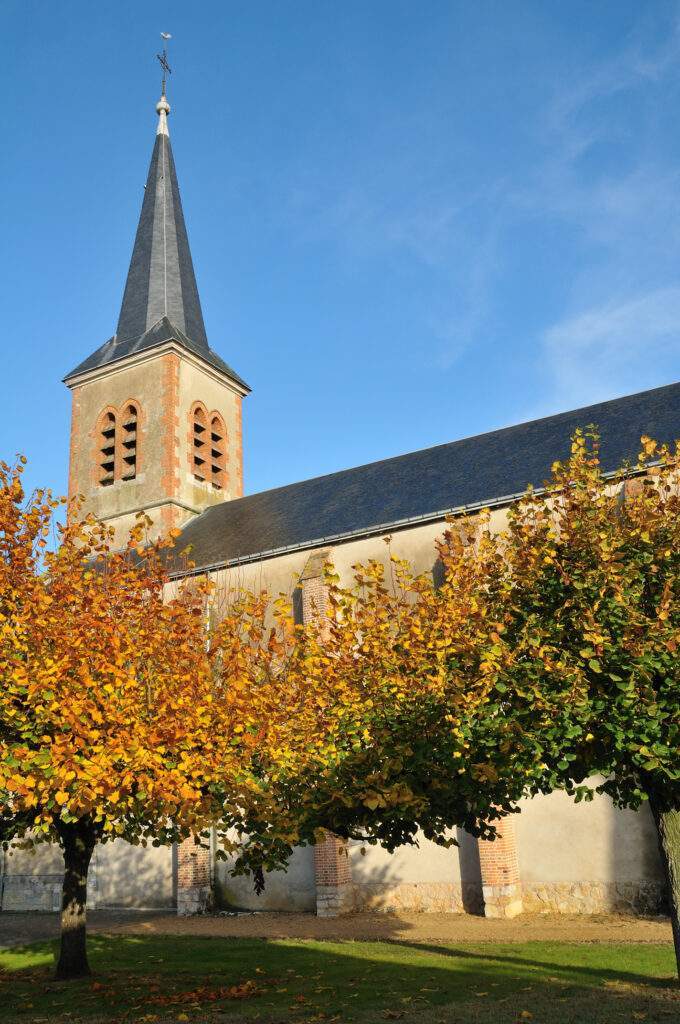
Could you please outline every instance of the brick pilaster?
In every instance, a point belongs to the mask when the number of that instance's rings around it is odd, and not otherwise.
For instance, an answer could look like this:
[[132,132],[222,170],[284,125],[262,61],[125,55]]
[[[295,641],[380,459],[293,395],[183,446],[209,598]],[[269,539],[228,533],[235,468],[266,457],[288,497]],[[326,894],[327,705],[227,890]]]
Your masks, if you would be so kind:
[[327,589],[322,576],[301,578],[302,600],[302,608],[303,622],[308,623],[325,615],[327,604]]
[[479,853],[484,903],[484,915],[490,918],[512,918],[523,912],[523,907],[515,827],[512,817],[507,816],[498,824],[498,836],[494,841],[479,841]]
[[[350,862],[346,842],[327,832],[324,839],[316,844],[314,853],[316,892],[316,912],[319,917],[335,917],[352,910],[353,894]],[[302,595],[302,617],[306,624],[324,616],[327,608],[327,589],[323,576],[323,566],[329,560],[330,552],[326,550],[318,550],[310,556],[301,575],[300,584]]]
[[337,917],[352,910],[353,898],[351,868],[346,842],[327,832],[323,841],[316,843],[314,854],[316,891],[316,912],[318,917]]
[[211,865],[211,849],[200,846],[190,837],[178,846],[177,893],[177,914],[184,916],[203,913],[210,909],[212,904]]

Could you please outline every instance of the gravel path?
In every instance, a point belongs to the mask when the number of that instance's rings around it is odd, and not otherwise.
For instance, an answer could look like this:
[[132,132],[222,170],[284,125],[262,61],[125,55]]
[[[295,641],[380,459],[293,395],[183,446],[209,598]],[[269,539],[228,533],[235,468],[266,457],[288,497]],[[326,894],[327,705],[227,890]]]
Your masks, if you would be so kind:
[[[633,943],[659,943],[672,941],[670,922],[664,918],[643,918],[619,916],[524,915],[510,921],[492,920],[466,915],[442,914],[359,914],[332,920],[318,918],[309,914],[287,914],[259,913],[234,916],[218,915],[183,918],[164,912],[93,911],[88,914],[89,931],[106,933],[187,935],[211,937],[288,938],[339,940],[406,941],[421,944],[495,943],[537,941]],[[17,914],[0,912],[0,946],[14,946],[56,937],[58,933],[59,919],[57,914]]]

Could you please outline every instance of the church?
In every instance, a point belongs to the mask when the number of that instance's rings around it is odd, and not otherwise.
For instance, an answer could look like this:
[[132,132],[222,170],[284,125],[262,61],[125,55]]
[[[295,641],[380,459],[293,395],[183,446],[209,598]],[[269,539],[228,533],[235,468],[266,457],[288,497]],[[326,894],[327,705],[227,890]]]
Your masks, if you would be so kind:
[[[435,540],[444,531],[446,518],[488,507],[499,526],[507,508],[531,484],[540,489],[553,461],[567,456],[573,429],[595,423],[600,429],[605,470],[636,456],[642,433],[669,444],[680,436],[680,383],[667,386],[255,494],[243,495],[242,404],[251,387],[208,343],[168,132],[169,105],[164,94],[157,105],[156,135],[116,333],[64,377],[72,396],[68,494],[84,496],[84,509],[110,524],[121,541],[142,511],[158,534],[180,528],[179,550],[189,546],[195,571],[211,574],[221,587],[243,586],[296,594],[303,618],[323,601],[322,564],[330,559],[344,582],[351,581],[353,564],[385,556],[384,536],[391,536],[393,552],[410,560],[418,571],[436,572]],[[119,841],[97,847],[90,872],[87,903],[92,907],[162,908],[188,914],[212,906],[222,909],[315,912],[326,917],[354,911],[479,913],[504,918],[523,912],[598,913],[612,911],[655,913],[664,906],[664,883],[651,816],[645,806],[638,812],[617,810],[606,796],[578,806],[562,792],[526,800],[495,843],[481,843],[461,832],[458,846],[445,850],[427,841],[393,853],[352,843],[347,856],[333,836],[315,848],[297,849],[288,870],[268,876],[264,895],[256,896],[248,879],[230,877],[228,864],[186,843],[177,849],[141,849]],[[3,911],[58,909],[63,869],[59,849],[45,847],[34,852],[6,851],[2,864],[0,907]]]

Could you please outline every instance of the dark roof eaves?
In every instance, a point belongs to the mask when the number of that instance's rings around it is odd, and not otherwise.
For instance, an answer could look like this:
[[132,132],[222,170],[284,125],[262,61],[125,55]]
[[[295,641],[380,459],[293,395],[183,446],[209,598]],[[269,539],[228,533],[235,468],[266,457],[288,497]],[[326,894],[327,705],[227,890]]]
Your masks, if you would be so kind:
[[[243,388],[250,394],[252,390],[249,385],[209,347],[207,353],[200,350],[198,346],[187,344],[188,339],[184,340],[176,337],[168,337],[149,347],[126,352],[90,366],[85,365],[89,362],[90,357],[79,364],[62,379],[63,383],[67,384],[75,378],[83,374],[97,371],[143,353],[152,353],[154,349],[169,344],[174,343],[197,358],[202,360]],[[175,328],[177,334],[182,332]],[[114,339],[110,338],[105,344]]]

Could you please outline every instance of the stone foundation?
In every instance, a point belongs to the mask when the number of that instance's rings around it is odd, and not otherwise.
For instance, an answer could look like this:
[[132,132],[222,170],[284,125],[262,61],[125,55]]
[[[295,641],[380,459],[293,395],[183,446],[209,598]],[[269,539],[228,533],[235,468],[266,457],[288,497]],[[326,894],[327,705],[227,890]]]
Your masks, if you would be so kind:
[[[57,912],[61,910],[63,873],[39,873],[38,874],[6,873],[1,877],[2,884],[0,896],[0,910],[17,913],[24,912]],[[91,867],[88,875],[87,896],[88,909],[96,908],[98,901],[96,874]]]
[[5,874],[3,879],[2,896],[2,910],[12,912],[51,912],[60,910],[63,876],[55,874],[45,875],[11,874]]
[[354,909],[354,896],[351,884],[325,886],[317,884],[316,891],[316,916],[326,918],[332,918],[351,913]]
[[493,919],[511,919],[521,914],[525,910],[522,889],[518,882],[500,885],[483,885],[484,916]]
[[536,913],[593,914],[602,913],[623,913],[637,915],[654,915],[668,911],[665,887],[661,882],[642,880],[637,882],[623,883],[584,882],[547,883],[523,887],[523,903],[526,911]]
[[210,886],[198,886],[196,887],[188,887],[178,888],[177,901],[177,916],[188,916],[207,913],[212,909],[212,892]]
[[436,882],[402,883],[367,883],[353,883],[353,909],[358,912],[392,913],[402,911],[418,913],[462,913],[483,914],[483,905],[481,889],[478,885],[463,886],[455,883]]
[[664,884],[642,880],[638,882],[621,884],[597,882],[553,883],[522,887],[518,896],[517,886],[484,886],[483,890],[477,885],[462,886],[454,883],[353,883],[352,888],[352,909],[356,912],[393,913],[400,912],[473,914],[496,918],[510,918],[522,913],[590,914],[605,913],[622,913],[636,915],[655,915],[668,912]]

